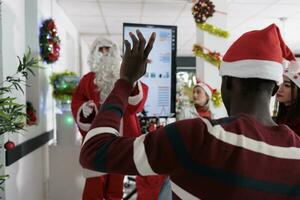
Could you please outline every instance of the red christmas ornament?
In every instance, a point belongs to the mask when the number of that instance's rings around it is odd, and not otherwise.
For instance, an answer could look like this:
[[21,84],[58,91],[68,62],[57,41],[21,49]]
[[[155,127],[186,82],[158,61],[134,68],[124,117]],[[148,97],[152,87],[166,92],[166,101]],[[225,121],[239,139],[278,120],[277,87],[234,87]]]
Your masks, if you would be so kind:
[[15,148],[15,143],[9,140],[4,144],[5,149],[7,150],[11,150]]
[[50,53],[48,57],[51,62],[52,60],[52,62],[56,60],[57,59],[57,55],[53,54],[55,53]]
[[51,45],[49,44],[53,45],[54,43],[53,39],[48,39],[48,44]]
[[31,102],[27,101],[26,104],[26,108],[27,118],[26,122],[28,126],[29,124],[29,126],[37,124],[36,110],[34,108]]
[[53,46],[54,51],[58,53],[59,55],[60,47],[57,43],[54,43]]
[[53,20],[49,22],[48,27],[47,25],[48,30],[52,30],[56,28],[56,26]]
[[53,37],[56,37],[57,33],[55,29],[51,32],[51,36]]
[[57,60],[59,56],[59,52],[54,49],[53,51],[53,55],[54,55],[56,60]]
[[30,111],[28,112],[27,113],[28,117],[27,122],[28,125],[32,125],[36,124],[37,120],[37,118],[35,112],[31,111]]

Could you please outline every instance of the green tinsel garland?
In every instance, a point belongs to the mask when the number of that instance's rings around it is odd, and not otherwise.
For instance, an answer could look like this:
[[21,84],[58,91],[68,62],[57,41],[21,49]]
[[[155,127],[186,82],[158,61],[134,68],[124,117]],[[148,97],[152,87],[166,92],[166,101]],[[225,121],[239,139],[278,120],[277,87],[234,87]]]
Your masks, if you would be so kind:
[[212,100],[215,107],[219,107],[221,106],[223,101],[222,102],[222,97],[220,92],[216,90],[212,93],[212,96],[211,100]]
[[220,54],[215,52],[211,52],[205,53],[202,47],[198,45],[194,45],[193,50],[195,56],[203,58],[205,60],[215,66],[219,68],[221,63],[221,61]]
[[79,77],[75,74],[77,73],[72,72],[64,71],[66,72],[58,73],[53,73],[50,77],[50,82],[53,87],[53,92],[52,94],[54,99],[59,100],[64,102],[66,101],[70,101],[72,97],[73,92],[75,89],[79,81]]
[[213,25],[206,23],[196,23],[197,27],[211,34],[215,35],[219,37],[228,38],[230,36],[229,32],[226,31]]

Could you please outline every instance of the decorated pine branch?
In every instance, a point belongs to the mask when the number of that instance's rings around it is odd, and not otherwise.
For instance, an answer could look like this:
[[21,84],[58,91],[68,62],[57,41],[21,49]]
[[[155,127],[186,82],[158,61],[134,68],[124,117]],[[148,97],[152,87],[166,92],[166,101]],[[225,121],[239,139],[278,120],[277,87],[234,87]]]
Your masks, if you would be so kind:
[[196,45],[196,43],[193,47],[193,51],[195,56],[203,58],[206,61],[219,68],[221,63],[221,57],[220,53],[216,52],[213,52],[207,48],[204,47],[200,45]]

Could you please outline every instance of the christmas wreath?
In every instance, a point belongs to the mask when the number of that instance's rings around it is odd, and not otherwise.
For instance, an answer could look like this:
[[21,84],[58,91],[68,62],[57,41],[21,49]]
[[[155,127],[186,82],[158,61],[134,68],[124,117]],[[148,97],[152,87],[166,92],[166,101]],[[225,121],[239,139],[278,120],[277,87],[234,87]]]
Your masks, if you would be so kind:
[[219,37],[228,38],[230,33],[222,29],[211,24],[206,23],[206,20],[210,17],[212,17],[215,12],[221,13],[222,14],[226,14],[226,13],[219,11],[215,10],[215,5],[209,0],[199,0],[193,5],[192,10],[192,14],[194,17],[196,24],[198,28],[211,34]]
[[48,64],[53,63],[58,60],[60,53],[60,40],[58,35],[57,34],[56,26],[54,20],[52,19],[48,19],[43,22],[41,27],[40,28],[40,35],[39,39],[40,45],[40,52],[42,59],[48,63]]
[[206,20],[210,17],[212,17],[214,12],[215,12],[215,7],[213,3],[209,0],[200,0],[193,6],[192,11],[192,13],[195,19],[196,23],[202,23],[206,22]]

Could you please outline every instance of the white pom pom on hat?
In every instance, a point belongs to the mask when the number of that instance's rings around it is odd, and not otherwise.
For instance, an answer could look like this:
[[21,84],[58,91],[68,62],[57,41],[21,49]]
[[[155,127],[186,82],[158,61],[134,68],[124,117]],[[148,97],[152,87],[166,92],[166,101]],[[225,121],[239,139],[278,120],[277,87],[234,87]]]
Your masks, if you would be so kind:
[[295,61],[291,61],[287,68],[284,71],[284,75],[288,77],[291,81],[296,84],[299,89],[300,87],[300,67],[299,63]]

